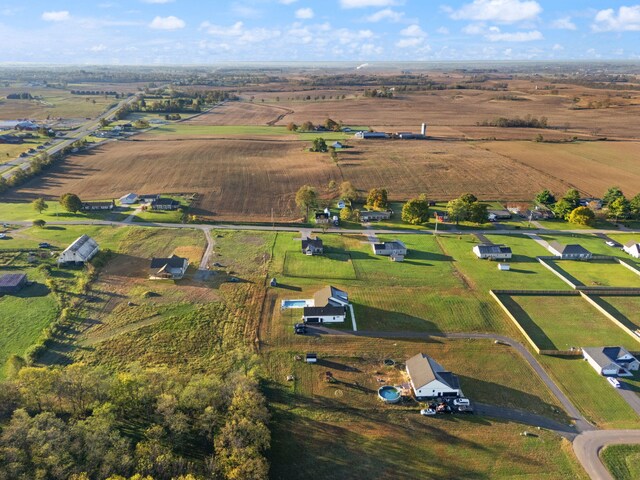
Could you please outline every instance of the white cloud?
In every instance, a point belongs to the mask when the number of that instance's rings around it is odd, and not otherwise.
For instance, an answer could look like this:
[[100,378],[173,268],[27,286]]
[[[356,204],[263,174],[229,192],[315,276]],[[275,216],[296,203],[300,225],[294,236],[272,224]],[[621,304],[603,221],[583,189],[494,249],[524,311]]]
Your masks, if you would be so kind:
[[466,4],[457,10],[450,10],[451,18],[458,20],[487,21],[494,21],[500,23],[513,23],[528,20],[536,19],[543,9],[538,2],[533,0],[473,0],[472,3]]
[[399,48],[405,48],[416,47],[420,45],[423,41],[423,38],[413,37],[415,38],[404,38],[399,40],[395,45]]
[[394,6],[402,4],[403,2],[399,0],[340,0],[341,8],[353,8],[376,7],[383,7]]
[[234,42],[241,44],[248,44],[262,42],[279,37],[281,34],[280,30],[260,28],[249,29],[245,28],[243,22],[237,22],[230,26],[220,26],[206,21],[201,24],[200,29],[204,29],[207,33],[215,37],[230,38],[234,38]]
[[540,40],[544,38],[541,32],[536,30],[523,32],[502,32],[496,27],[492,27],[489,32],[484,37],[493,42],[498,42],[502,41],[507,42],[524,42]]
[[485,24],[481,23],[476,23],[474,24],[470,24],[466,26],[462,29],[462,32],[469,35],[478,35],[483,33],[487,30]]
[[369,22],[378,22],[384,20],[388,20],[394,22],[398,22],[403,19],[404,13],[402,12],[397,12],[389,8],[378,11],[373,14],[366,17],[365,20]]
[[592,25],[592,29],[599,32],[614,31],[640,31],[640,4],[633,6],[624,6],[620,7],[617,13],[614,9],[608,9],[599,11],[594,18],[595,23]]
[[70,15],[68,11],[49,11],[43,13],[41,17],[43,21],[47,21],[56,22],[65,21],[70,19]]
[[168,30],[175,30],[183,28],[186,26],[186,23],[181,19],[174,16],[162,17],[156,16],[148,26],[153,29]]
[[450,32],[448,28],[444,27],[441,27],[437,29],[436,32],[442,35],[449,35]]
[[286,5],[289,5],[294,3],[298,0],[279,0],[279,3]]
[[312,9],[310,8],[303,8],[296,10],[295,14],[296,18],[301,19],[311,19],[314,17],[314,13]]
[[577,30],[577,26],[572,21],[571,17],[563,17],[565,18],[560,18],[551,23],[551,27],[555,29],[572,30]]
[[92,52],[101,52],[107,50],[107,49],[106,45],[102,44],[100,44],[98,45],[93,46],[88,49]]
[[418,37],[422,38],[427,36],[426,32],[423,31],[419,25],[415,24],[413,24],[400,31],[400,35],[408,37]]
[[400,35],[406,38],[402,38],[394,44],[399,48],[414,48],[419,46],[423,44],[424,40],[427,36],[427,33],[423,31],[419,25],[413,24],[400,31]]
[[175,0],[142,0],[143,3],[152,4],[165,4],[173,2]]
[[553,45],[552,50],[555,51],[563,51],[564,49],[565,48],[561,45],[557,43]]

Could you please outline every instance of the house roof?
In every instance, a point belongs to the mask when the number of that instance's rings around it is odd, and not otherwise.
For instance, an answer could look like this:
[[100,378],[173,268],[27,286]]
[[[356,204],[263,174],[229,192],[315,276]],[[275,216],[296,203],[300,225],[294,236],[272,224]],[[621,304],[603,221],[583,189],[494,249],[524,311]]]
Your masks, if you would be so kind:
[[130,193],[120,198],[121,203],[123,201],[133,201],[137,199],[138,197],[138,195],[134,193]]
[[311,238],[307,238],[302,240],[302,249],[305,250],[309,247],[318,248],[323,248],[323,243],[321,239],[320,238],[312,239]]
[[550,245],[553,249],[557,251],[563,255],[579,255],[592,254],[586,249],[578,244],[563,245],[556,241],[550,243]]
[[391,212],[387,211],[362,211],[360,215],[362,216],[369,217],[373,217],[378,216],[382,217],[390,215]]
[[381,250],[391,250],[406,249],[406,247],[404,243],[400,241],[392,241],[390,242],[376,243],[374,244],[374,248],[376,251]]
[[314,305],[317,306],[329,305],[331,297],[340,299],[344,301],[344,302],[348,302],[348,294],[345,292],[332,286],[327,286],[314,294]]
[[82,204],[83,209],[87,206],[111,206],[113,205],[113,201],[86,201],[82,202]]
[[315,213],[315,217],[316,219],[323,218],[329,218],[330,216],[331,215],[325,212],[317,212]]
[[328,305],[320,307],[303,307],[303,314],[305,317],[314,316],[343,316],[345,313],[344,307],[339,307],[331,305]]
[[513,253],[510,247],[504,245],[486,244],[475,245],[481,254],[502,254]]
[[79,237],[68,247],[63,251],[62,255],[70,251],[76,253],[80,258],[88,259],[94,252],[98,247],[98,245],[96,241],[87,235],[84,234]]
[[184,262],[188,259],[174,255],[170,257],[166,258],[156,257],[152,258],[150,266],[151,269],[161,269],[169,267],[170,268],[181,268],[184,266]]
[[637,242],[636,240],[632,240],[628,242],[623,245],[628,248],[633,248],[634,246],[638,249],[640,249],[640,242]]
[[618,362],[620,358],[630,354],[624,347],[618,346],[611,346],[607,347],[588,347],[582,348],[583,352],[589,355],[600,367],[604,367],[608,366],[612,363]]
[[407,360],[406,365],[407,370],[415,387],[420,388],[436,380],[441,382],[453,389],[459,388],[459,383],[457,377],[450,372],[446,372],[442,366],[426,354],[420,353]]
[[151,203],[154,205],[179,205],[179,202],[173,199],[169,198],[157,198]]
[[10,273],[12,274],[7,274],[0,276],[0,287],[10,288],[19,286],[26,278],[26,274],[22,273]]

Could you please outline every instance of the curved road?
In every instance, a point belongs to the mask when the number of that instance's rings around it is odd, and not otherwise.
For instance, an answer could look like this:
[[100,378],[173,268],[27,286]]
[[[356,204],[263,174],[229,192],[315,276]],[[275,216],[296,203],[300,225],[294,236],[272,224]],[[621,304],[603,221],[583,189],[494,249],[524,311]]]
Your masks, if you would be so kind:
[[593,480],[615,480],[600,460],[598,455],[601,449],[607,445],[622,444],[640,444],[640,430],[601,430],[595,431],[585,432],[577,436],[573,442],[573,448],[577,457],[584,468]]

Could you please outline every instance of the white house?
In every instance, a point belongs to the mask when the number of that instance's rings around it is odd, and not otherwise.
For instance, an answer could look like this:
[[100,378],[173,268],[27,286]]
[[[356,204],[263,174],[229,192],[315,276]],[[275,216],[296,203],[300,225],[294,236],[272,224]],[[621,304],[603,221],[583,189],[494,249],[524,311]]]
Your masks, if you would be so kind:
[[95,256],[99,250],[98,244],[90,237],[84,234],[78,238],[69,246],[63,251],[57,261],[59,265],[70,264],[80,265],[85,263]]
[[510,247],[502,245],[486,244],[481,244],[473,247],[473,251],[478,258],[483,259],[501,260],[502,259],[512,259],[512,251]]
[[580,245],[576,244],[563,245],[558,242],[553,242],[549,243],[548,249],[552,254],[559,257],[564,260],[590,260],[592,257],[592,253]]
[[623,246],[623,250],[628,254],[635,258],[640,258],[640,243],[639,243],[635,241],[630,241]]
[[393,242],[376,243],[372,244],[373,251],[375,255],[388,256],[390,257],[392,261],[403,261],[407,253],[407,249],[405,244],[400,241],[391,241]]
[[346,308],[349,304],[348,299],[348,294],[345,292],[332,286],[328,286],[314,294],[313,306],[304,307],[302,319],[305,323],[331,323],[344,322],[346,317]]
[[188,266],[188,259],[173,255],[168,258],[153,258],[150,265],[149,278],[153,280],[169,279],[176,280],[183,278]]
[[406,371],[409,377],[416,399],[420,401],[436,397],[454,397],[463,396],[457,376],[447,371],[433,359],[425,354],[419,353],[406,361]]
[[307,238],[301,240],[302,252],[307,255],[319,255],[323,254],[323,243],[321,239],[317,238],[315,239]]
[[589,347],[582,349],[584,359],[601,375],[606,376],[633,376],[631,372],[639,370],[640,366],[640,362],[630,353],[624,347]]
[[121,205],[128,205],[136,203],[138,200],[138,195],[134,193],[129,193],[119,199]]

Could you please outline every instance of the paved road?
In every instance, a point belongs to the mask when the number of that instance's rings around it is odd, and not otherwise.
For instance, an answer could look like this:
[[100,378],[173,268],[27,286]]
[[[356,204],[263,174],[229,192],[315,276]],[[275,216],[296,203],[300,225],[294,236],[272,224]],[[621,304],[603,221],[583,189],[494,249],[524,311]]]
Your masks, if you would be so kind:
[[606,468],[601,462],[598,455],[599,451],[604,447],[608,445],[621,444],[640,444],[640,430],[600,430],[596,431],[585,432],[577,436],[573,442],[573,449],[578,459],[590,476],[592,480],[614,480]]
[[516,409],[478,403],[474,403],[475,413],[479,415],[503,419],[537,427],[556,432],[560,435],[572,441],[578,434],[575,428],[571,425],[564,424],[553,420],[543,416]]
[[636,392],[632,390],[630,385],[625,382],[623,378],[618,378],[621,384],[621,388],[615,389],[623,398],[636,413],[640,416],[640,397]]

